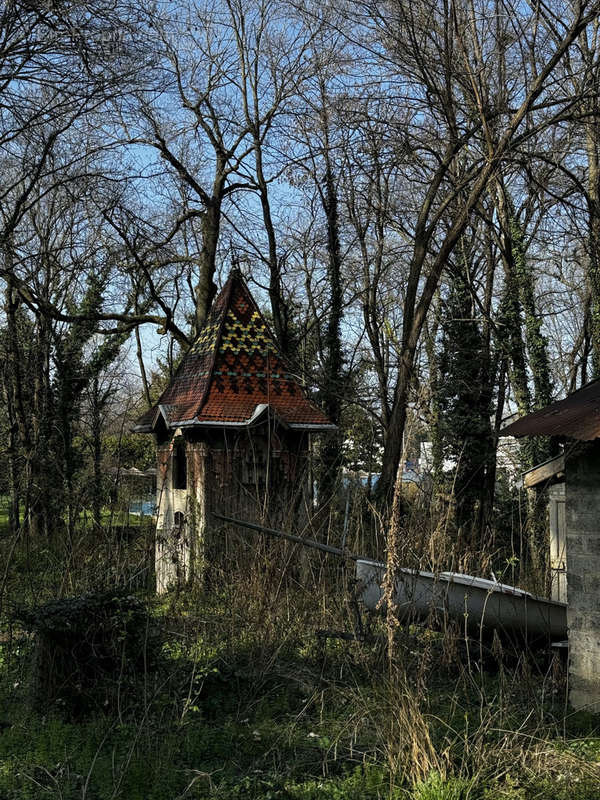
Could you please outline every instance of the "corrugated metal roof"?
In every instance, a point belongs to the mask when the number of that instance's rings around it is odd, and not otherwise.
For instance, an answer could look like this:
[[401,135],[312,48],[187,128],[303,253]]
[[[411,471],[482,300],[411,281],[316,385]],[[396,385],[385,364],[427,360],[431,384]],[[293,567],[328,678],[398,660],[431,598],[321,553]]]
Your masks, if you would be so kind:
[[501,430],[501,435],[510,435],[518,437],[528,435],[546,435],[567,437],[582,441],[589,441],[600,437],[600,380],[596,380],[587,384],[564,399],[555,402],[544,408],[529,414],[512,423]]

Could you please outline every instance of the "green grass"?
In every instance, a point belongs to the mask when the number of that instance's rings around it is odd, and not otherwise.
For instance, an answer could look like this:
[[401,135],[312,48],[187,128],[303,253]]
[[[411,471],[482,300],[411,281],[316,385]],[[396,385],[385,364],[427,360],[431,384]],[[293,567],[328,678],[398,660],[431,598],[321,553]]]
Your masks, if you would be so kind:
[[[152,525],[152,518],[147,515],[130,514],[124,509],[120,509],[112,510],[108,508],[104,508],[101,513],[102,526],[106,528],[110,525],[117,527],[126,525],[129,527],[140,527],[140,525]],[[0,537],[7,534],[9,530],[9,498],[5,495],[0,495]],[[89,529],[93,526],[91,511],[86,509],[81,511],[78,516],[79,524]]]
[[[44,797],[79,798],[87,781],[87,796],[102,799],[116,796],[136,800],[161,800],[172,797],[291,798],[375,798],[387,795],[389,780],[385,767],[375,761],[369,749],[347,753],[351,736],[344,735],[344,718],[327,693],[318,692],[318,675],[304,665],[303,686],[282,675],[292,665],[285,659],[277,665],[277,671],[258,689],[247,650],[236,665],[224,665],[213,651],[200,649],[183,654],[168,648],[160,674],[152,676],[151,699],[138,709],[129,706],[122,721],[101,714],[79,723],[69,722],[57,707],[46,716],[26,711],[29,691],[23,669],[31,654],[24,652],[12,662],[11,675],[5,674],[5,723],[10,722],[0,737],[0,797],[10,800]],[[13,680],[13,692],[7,691],[9,680]]]
[[495,675],[484,676],[489,708],[482,707],[482,685],[448,669],[433,675],[421,710],[444,769],[431,769],[418,780],[405,768],[392,768],[391,756],[403,750],[405,730],[393,727],[406,685],[391,686],[377,647],[367,652],[358,645],[331,641],[321,648],[312,637],[289,631],[283,642],[241,628],[233,640],[230,599],[224,596],[195,607],[193,616],[178,609],[179,625],[174,629],[174,608],[167,601],[154,609],[171,633],[163,644],[160,668],[142,680],[133,695],[124,698],[121,714],[100,713],[74,723],[59,705],[40,715],[29,708],[32,642],[26,642],[0,659],[1,686],[0,797],[11,800],[35,798],[157,800],[168,798],[244,798],[260,800],[369,800],[377,798],[425,800],[555,800],[598,800],[599,738],[563,739],[555,726],[528,725],[523,693],[515,692],[504,713],[505,733],[488,725],[487,714],[498,722],[498,695],[503,677]]
[[[10,619],[10,605],[56,598],[70,553],[67,548],[40,546],[33,552],[18,550],[11,561],[9,610],[0,621],[0,799],[54,798],[58,800],[210,800],[214,798],[266,800],[600,800],[600,735],[597,718],[578,714],[564,720],[564,681],[543,662],[512,660],[497,668],[467,667],[463,652],[440,635],[421,629],[399,630],[393,660],[387,661],[382,638],[368,644],[316,638],[315,628],[349,628],[351,619],[341,593],[334,596],[284,581],[272,565],[235,577],[224,575],[204,590],[150,600],[149,609],[160,634],[152,668],[132,682],[116,675],[104,702],[103,685],[97,684],[88,715],[78,717],[69,706],[73,693],[40,707],[33,706],[36,643]],[[73,588],[90,587],[105,567],[109,545],[114,559],[135,555],[136,541],[99,540],[82,529],[71,564]]]

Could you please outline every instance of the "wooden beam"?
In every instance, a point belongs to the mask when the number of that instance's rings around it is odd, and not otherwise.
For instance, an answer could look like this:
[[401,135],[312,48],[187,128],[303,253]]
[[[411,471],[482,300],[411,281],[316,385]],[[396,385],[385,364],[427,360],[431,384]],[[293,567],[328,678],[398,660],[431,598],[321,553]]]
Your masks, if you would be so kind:
[[531,488],[543,482],[547,481],[564,473],[565,465],[565,459],[564,454],[562,454],[531,469],[523,474],[523,484],[525,488]]

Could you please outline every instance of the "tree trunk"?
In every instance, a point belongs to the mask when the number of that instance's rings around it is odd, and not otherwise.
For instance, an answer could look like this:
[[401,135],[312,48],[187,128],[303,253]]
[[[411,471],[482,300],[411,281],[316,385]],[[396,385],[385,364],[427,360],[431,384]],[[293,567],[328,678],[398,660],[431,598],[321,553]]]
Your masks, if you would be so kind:
[[153,405],[152,402],[143,355],[139,326],[135,326],[136,350],[138,362],[146,404],[148,409],[151,409]]
[[202,247],[199,262],[199,275],[195,290],[195,326],[193,332],[196,336],[205,323],[217,289],[214,279],[221,218],[221,197],[217,195],[212,198],[210,203],[206,205],[202,219]]
[[590,330],[592,365],[592,379],[600,377],[600,170],[598,156],[598,137],[597,121],[594,116],[586,125],[586,145],[588,161],[588,244],[590,299]]
[[20,515],[20,472],[18,464],[19,460],[19,448],[18,425],[15,418],[12,397],[6,373],[3,370],[3,393],[7,412],[8,424],[7,458],[8,462],[8,480],[10,497],[9,512],[9,525],[11,533],[16,533],[19,529],[21,524]]
[[254,135],[254,146],[256,177],[261,205],[263,219],[268,245],[269,291],[274,331],[281,352],[286,356],[290,355],[289,311],[283,296],[281,278],[281,268],[278,257],[275,229],[272,218],[268,190],[268,185],[264,175],[262,155],[262,145],[259,137]]
[[98,374],[95,374],[93,379],[92,392],[92,444],[93,466],[92,504],[92,516],[95,529],[100,531],[102,524],[101,514],[102,506],[102,485],[103,479],[101,467],[102,449],[102,428],[101,409],[102,405],[100,395]]
[[[32,536],[37,534],[37,517],[32,513],[31,502],[33,491],[32,461],[34,456],[31,444],[31,435],[29,414],[26,409],[23,375],[24,357],[21,346],[17,321],[18,300],[13,284],[8,280],[5,295],[5,303],[7,322],[7,390],[10,395],[10,406],[13,417],[12,427],[13,444],[17,445],[15,449],[15,465],[18,458],[23,464],[23,469],[18,471],[23,478],[22,495],[24,506],[24,519]],[[19,506],[20,494],[17,483],[18,477],[15,469],[13,490],[12,513],[15,520],[19,520]],[[12,255],[5,251],[5,259],[10,260]]]

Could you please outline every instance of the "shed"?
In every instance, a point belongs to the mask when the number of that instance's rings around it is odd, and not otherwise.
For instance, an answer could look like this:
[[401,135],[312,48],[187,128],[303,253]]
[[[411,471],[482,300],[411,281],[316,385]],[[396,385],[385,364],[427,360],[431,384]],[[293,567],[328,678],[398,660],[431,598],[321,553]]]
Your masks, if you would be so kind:
[[[569,680],[569,700],[574,708],[600,712],[600,379],[587,384],[566,398],[525,416],[503,429],[502,433],[519,437],[530,435],[546,435],[560,438],[565,442],[564,454],[525,474],[525,485],[534,486],[542,480],[552,480],[556,486],[550,496],[550,526],[555,529],[551,549],[551,566],[556,572],[556,588],[568,596]],[[561,527],[565,538],[561,540]]]
[[283,357],[239,270],[233,270],[213,304],[205,323],[155,406],[138,419],[133,431],[156,436],[158,466],[155,565],[158,593],[199,573],[204,562],[218,556],[222,542],[218,528],[210,523],[213,510],[275,527],[302,513],[308,488],[309,435],[336,429],[309,398],[297,375]]

